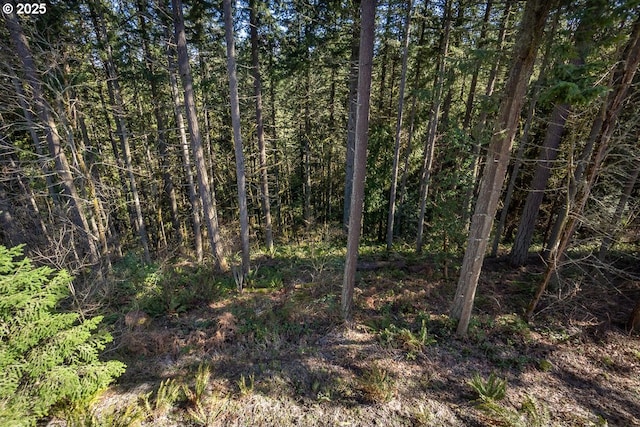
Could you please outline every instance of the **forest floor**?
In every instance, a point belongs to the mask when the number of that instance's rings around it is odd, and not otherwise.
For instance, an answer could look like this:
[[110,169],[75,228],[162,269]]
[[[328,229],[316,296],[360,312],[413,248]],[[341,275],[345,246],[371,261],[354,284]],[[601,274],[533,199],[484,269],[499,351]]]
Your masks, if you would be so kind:
[[[111,303],[113,314],[105,319],[113,326],[115,342],[106,355],[127,362],[127,372],[95,403],[92,422],[74,423],[83,425],[340,426],[484,426],[489,425],[538,426],[640,426],[640,336],[625,332],[624,323],[640,293],[638,283],[596,283],[587,271],[569,271],[557,287],[544,297],[540,311],[527,324],[521,316],[545,267],[535,259],[525,268],[514,269],[500,259],[487,259],[482,273],[468,338],[456,338],[454,324],[447,315],[455,289],[459,261],[426,254],[417,258],[409,249],[388,254],[381,248],[363,249],[355,294],[354,322],[347,326],[339,318],[344,248],[322,243],[293,246],[253,259],[252,285],[239,294],[231,277],[218,277],[210,270],[189,264],[146,267],[136,276],[122,275]],[[75,425],[54,419],[49,425]]]

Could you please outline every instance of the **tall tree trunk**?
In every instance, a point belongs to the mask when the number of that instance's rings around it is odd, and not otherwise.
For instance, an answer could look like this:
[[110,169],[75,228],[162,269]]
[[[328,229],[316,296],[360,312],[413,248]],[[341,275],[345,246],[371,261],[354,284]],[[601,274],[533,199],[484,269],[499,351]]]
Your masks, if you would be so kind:
[[303,211],[305,226],[310,227],[312,221],[311,218],[311,149],[310,141],[311,135],[311,119],[310,114],[311,90],[310,61],[307,61],[305,73],[306,73],[305,80],[304,128],[303,137],[303,186],[304,202]]
[[[472,203],[474,194],[477,187],[477,180],[480,169],[482,134],[488,118],[488,112],[484,109],[480,114],[478,121],[474,127],[472,134],[473,145],[472,156],[471,174],[472,174],[471,184],[466,192],[463,204],[462,220],[464,221],[466,227],[470,218],[470,214],[472,210]],[[507,0],[504,9],[501,20],[497,44],[497,52],[501,52],[503,48],[506,37],[508,23],[512,5],[514,0]],[[490,71],[485,93],[487,99],[493,95],[497,79],[501,61],[500,56],[494,60]]]
[[[475,94],[476,90],[481,67],[483,61],[477,60],[476,66],[475,66],[471,81],[465,108],[465,112],[463,122],[463,129],[468,131],[470,127],[474,104]],[[486,35],[489,21],[493,4],[493,0],[487,0],[485,7],[481,30],[478,39],[478,49],[484,49],[486,42]]]
[[174,53],[170,43],[171,37],[168,27],[165,27],[165,36],[167,43],[166,52],[168,63],[170,84],[176,122],[179,133],[182,160],[184,172],[187,179],[188,195],[192,213],[192,225],[194,236],[194,248],[197,261],[202,263],[203,257],[203,243],[200,211],[201,213],[201,207],[198,198],[190,160],[189,146],[187,138],[177,81],[175,73],[177,67],[174,61]]
[[129,181],[129,187],[135,210],[135,224],[144,253],[145,262],[150,262],[149,241],[146,226],[143,215],[141,202],[133,166],[131,151],[129,141],[129,136],[125,116],[124,102],[121,94],[118,76],[113,59],[112,49],[108,39],[108,34],[101,16],[101,11],[96,9],[96,3],[90,2],[89,7],[94,26],[96,36],[98,44],[106,51],[102,59],[107,75],[107,85],[110,102],[113,107],[113,112],[115,119],[116,131],[120,139],[122,154],[124,161],[124,165]]
[[496,257],[503,230],[506,224],[508,214],[516,183],[523,160],[525,150],[529,144],[529,138],[531,126],[533,122],[538,100],[543,87],[543,82],[546,78],[546,74],[550,61],[553,42],[560,15],[560,11],[557,11],[548,32],[546,47],[541,66],[539,77],[536,82],[534,88],[533,93],[530,100],[526,118],[519,144],[512,171],[510,175],[504,199],[499,221],[495,230],[491,254],[492,257]]
[[258,143],[259,155],[259,161],[261,184],[261,201],[263,213],[265,220],[265,243],[269,252],[273,251],[273,240],[271,210],[271,206],[269,190],[267,160],[262,112],[262,88],[259,59],[258,20],[257,0],[250,0],[250,34],[251,46],[252,70],[254,81],[254,92],[256,100],[256,131]]
[[557,156],[566,121],[570,113],[570,106],[566,104],[559,104],[554,107],[538,161],[538,166],[533,178],[530,191],[527,197],[510,255],[510,265],[515,266],[521,266],[526,263],[529,247],[531,243],[540,206],[542,202],[547,183],[552,171],[553,164]]
[[[548,248],[549,252],[547,270],[526,312],[527,317],[532,314],[538,303],[566,250],[589,198],[592,187],[598,175],[614,132],[619,114],[627,97],[627,93],[640,63],[640,17],[635,22],[621,59],[618,63],[612,77],[611,91],[602,109],[602,114],[598,115],[594,121],[589,138],[583,151],[581,159],[577,166],[573,177],[570,181],[570,186],[565,207],[556,220],[556,238],[550,240]],[[569,218],[568,214],[571,210],[575,213]],[[598,147],[594,154],[594,147]]]
[[[275,78],[274,73],[270,73],[270,79],[269,90],[270,94],[269,98],[270,102],[271,118],[271,127],[272,149],[274,156],[275,174],[274,172],[275,183],[276,219],[279,231],[281,232],[283,227],[281,191],[281,165],[279,160],[278,143],[277,145],[278,137],[276,122],[276,111]],[[269,69],[273,68],[272,54],[269,57]]]
[[166,120],[163,112],[162,101],[159,90],[157,77],[155,71],[155,56],[149,46],[149,39],[145,15],[146,1],[137,0],[138,15],[145,61],[145,66],[149,84],[150,84],[154,115],[156,122],[158,134],[158,147],[160,166],[162,176],[164,192],[169,201],[173,230],[177,237],[178,245],[180,246],[184,238],[180,224],[176,194],[170,171],[170,163],[168,157]]
[[424,225],[426,210],[426,204],[431,176],[431,170],[434,156],[435,146],[440,114],[441,101],[444,83],[446,58],[448,54],[450,33],[451,31],[451,0],[447,0],[445,3],[443,19],[443,34],[440,43],[440,52],[438,62],[436,79],[434,89],[434,94],[424,155],[421,173],[420,188],[420,210],[418,220],[418,225],[416,247],[417,254],[422,252]]
[[406,80],[410,32],[412,4],[412,0],[407,0],[407,10],[405,19],[404,42],[400,83],[399,87],[398,110],[396,122],[395,141],[394,153],[392,171],[392,178],[390,191],[386,241],[387,251],[391,250],[393,242],[393,235],[396,205],[396,201],[398,174],[400,156],[401,134],[404,105],[404,95]]
[[355,149],[355,131],[357,111],[358,66],[360,35],[360,21],[359,12],[360,0],[354,0],[353,3],[354,8],[353,17],[352,38],[349,74],[348,120],[347,129],[346,154],[345,183],[343,219],[343,229],[348,232],[353,186],[353,180]]
[[228,266],[224,254],[221,242],[215,200],[215,195],[210,187],[206,163],[202,146],[202,141],[197,118],[193,85],[186,42],[182,4],[182,0],[172,0],[175,31],[177,44],[179,71],[183,85],[185,105],[188,125],[190,133],[192,150],[194,155],[200,196],[207,226],[210,243],[217,267],[223,271],[228,271]]
[[57,128],[47,103],[44,98],[41,82],[38,77],[37,70],[25,35],[15,13],[4,14],[10,35],[18,56],[22,62],[25,79],[30,89],[37,115],[44,129],[50,153],[55,162],[56,172],[60,179],[63,192],[71,210],[71,219],[74,225],[84,234],[83,245],[87,248],[92,263],[97,263],[99,259],[97,250],[86,217],[82,208],[82,204],[75,185],[64,150],[62,148]]
[[355,155],[354,162],[353,191],[351,202],[347,248],[341,303],[344,320],[350,321],[352,316],[352,304],[359,244],[361,229],[367,154],[371,84],[375,27],[375,0],[361,0],[361,30],[360,34],[357,110]]
[[529,79],[531,75],[539,42],[551,4],[545,0],[530,0],[526,3],[513,54],[511,71],[506,83],[504,99],[501,103],[491,142],[488,150],[487,161],[481,182],[479,194],[471,224],[467,245],[451,312],[452,317],[459,320],[457,334],[462,336],[466,335],[473,306],[473,302],[488,240],[509,161],[512,143],[517,131],[517,125],[524,100]]
[[[417,112],[418,96],[418,91],[420,87],[420,80],[422,68],[422,61],[424,56],[422,53],[422,47],[424,46],[426,21],[423,17],[420,27],[420,34],[418,42],[418,50],[416,59],[411,110],[409,120],[409,127],[408,131],[406,152],[404,156],[404,162],[398,198],[398,222],[401,226],[403,217],[404,201],[406,193],[406,184],[409,171],[409,161],[413,147],[413,139]],[[423,11],[428,7],[428,2],[424,2]]]
[[[537,218],[547,184],[551,174],[552,168],[559,151],[560,144],[567,119],[571,112],[571,105],[564,103],[557,103],[552,112],[544,141],[538,159],[538,163],[531,186],[531,191],[527,197],[510,256],[510,263],[514,266],[520,266],[525,264],[533,235]],[[593,20],[583,16],[574,35],[575,45],[575,51],[579,54],[570,61],[573,67],[583,67],[593,44]],[[587,9],[592,10],[596,2],[587,2]]]
[[[97,195],[94,177],[91,173],[84,159],[85,147],[81,138],[78,142],[78,148],[73,135],[73,131],[67,119],[61,96],[56,100],[59,106],[59,111],[58,115],[63,125],[67,130],[68,140],[68,144],[75,159],[77,166],[83,176],[81,191],[83,198],[89,201],[92,214],[94,215],[90,219],[94,232],[97,236],[100,243],[100,253],[101,259],[106,265],[108,271],[111,271],[111,261],[109,257],[109,250],[106,235],[106,231],[103,220],[103,212]],[[65,68],[65,72],[70,71]]]
[[47,162],[39,137],[36,131],[35,119],[27,103],[22,84],[16,75],[11,76],[12,83],[17,95],[19,104],[24,116],[26,124],[42,169],[45,177],[45,180],[49,194],[54,204],[58,204],[59,202],[57,193],[55,191],[55,185],[52,178],[52,174]]
[[226,48],[227,52],[227,69],[229,81],[232,125],[233,129],[236,166],[236,175],[238,191],[238,198],[240,218],[240,229],[242,252],[242,271],[244,279],[248,278],[250,267],[249,229],[247,204],[245,167],[241,129],[237,75],[236,70],[235,47],[233,29],[232,9],[231,0],[223,0],[225,31]]

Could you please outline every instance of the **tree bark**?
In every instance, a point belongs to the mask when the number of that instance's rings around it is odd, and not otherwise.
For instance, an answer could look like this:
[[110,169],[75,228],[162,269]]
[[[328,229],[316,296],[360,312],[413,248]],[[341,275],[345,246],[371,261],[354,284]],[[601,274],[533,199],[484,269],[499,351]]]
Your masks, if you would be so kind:
[[360,0],[354,0],[354,5],[351,53],[350,60],[349,79],[348,117],[347,132],[345,181],[344,203],[343,216],[343,225],[345,232],[348,232],[353,186],[353,180],[355,149],[355,132],[357,109],[358,69],[360,31],[359,10]]
[[[482,134],[487,122],[488,112],[485,110],[480,113],[479,119],[472,132],[472,138],[473,142],[471,171],[472,175],[471,183],[465,195],[463,206],[462,219],[465,224],[465,230],[468,223],[472,209],[472,203],[474,194],[477,187],[477,180],[480,169],[481,152]],[[497,50],[498,52],[502,51],[506,37],[508,22],[512,4],[514,0],[507,0],[505,6],[502,16],[499,30]],[[489,98],[493,95],[502,58],[498,57],[493,63],[490,71],[484,97]]]
[[351,201],[347,247],[343,284],[341,305],[343,318],[349,322],[352,317],[352,304],[362,219],[368,138],[371,89],[371,82],[375,28],[375,0],[361,0],[361,29],[360,33],[358,87],[355,154],[354,161],[353,194]]
[[191,147],[193,152],[201,201],[207,226],[211,248],[217,267],[223,271],[228,271],[228,266],[224,254],[221,242],[215,200],[215,195],[209,185],[209,179],[207,169],[197,117],[192,79],[186,42],[182,4],[182,0],[172,0],[175,34],[177,43],[179,71],[183,85],[185,106],[191,141]]
[[223,0],[226,48],[227,54],[227,70],[229,82],[232,126],[233,130],[235,154],[237,187],[241,230],[240,231],[242,251],[242,271],[245,282],[248,277],[250,266],[249,230],[247,200],[246,193],[246,184],[245,167],[241,129],[237,75],[236,70],[235,47],[233,29],[232,7],[231,0]]
[[539,42],[551,4],[545,0],[529,0],[526,4],[513,53],[513,57],[510,74],[506,83],[504,98],[501,103],[491,142],[488,148],[487,160],[480,186],[479,194],[471,224],[468,240],[456,293],[450,315],[458,320],[457,335],[466,336],[477,285],[488,240],[509,161],[512,143],[517,131],[517,126],[529,79],[531,75]]
[[399,89],[398,110],[396,122],[395,141],[394,153],[392,171],[392,178],[390,191],[386,241],[387,251],[391,250],[393,242],[394,221],[395,219],[398,172],[400,156],[401,134],[403,115],[407,65],[408,60],[412,4],[412,0],[407,0],[407,10],[405,19],[404,42],[401,73]]
[[535,85],[533,93],[530,100],[522,135],[519,142],[514,164],[509,180],[501,211],[500,218],[495,230],[491,254],[492,257],[496,257],[500,241],[506,222],[516,183],[523,160],[525,150],[529,144],[529,138],[531,126],[533,122],[537,104],[543,85],[551,56],[551,49],[553,45],[553,40],[559,19],[560,13],[556,12],[547,37],[547,44],[540,69],[540,73]]
[[420,203],[416,247],[416,252],[421,254],[423,243],[424,222],[426,211],[426,204],[431,176],[431,172],[434,155],[435,145],[440,115],[441,101],[444,83],[446,57],[448,53],[451,28],[451,0],[447,0],[445,4],[443,20],[443,33],[440,45],[440,54],[438,59],[437,74],[434,89],[434,94],[424,155],[421,173],[420,188]]
[[570,106],[566,104],[559,104],[554,107],[547,130],[544,142],[539,155],[538,164],[531,185],[531,190],[527,196],[510,256],[510,265],[515,266],[523,266],[526,262],[540,206],[542,202],[547,183],[552,171],[554,161],[557,157],[566,121],[570,113]]
[[201,208],[198,197],[190,160],[189,145],[187,138],[177,81],[175,73],[176,69],[176,65],[174,61],[174,53],[170,42],[171,38],[169,29],[165,26],[165,36],[167,43],[166,52],[168,63],[168,71],[175,118],[179,133],[181,153],[183,167],[187,181],[188,195],[192,213],[192,226],[194,237],[194,248],[197,261],[202,263],[203,257],[202,227],[200,214]]
[[261,183],[261,201],[263,213],[265,220],[265,243],[269,252],[273,251],[273,240],[271,210],[270,194],[269,189],[266,148],[262,113],[263,109],[262,104],[262,85],[260,72],[259,55],[258,25],[258,17],[257,0],[250,0],[250,33],[252,66],[252,70],[254,81],[254,92],[256,100],[256,131],[258,143],[259,155],[259,163]]

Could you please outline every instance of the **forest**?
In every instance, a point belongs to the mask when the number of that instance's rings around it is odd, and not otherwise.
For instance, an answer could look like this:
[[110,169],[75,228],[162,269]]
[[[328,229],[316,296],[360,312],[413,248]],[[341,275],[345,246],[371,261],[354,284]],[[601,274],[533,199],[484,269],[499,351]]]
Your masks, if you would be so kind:
[[640,0],[54,0],[30,3],[8,0],[3,4],[0,49],[0,377],[0,426],[132,427],[137,426],[640,426],[640,72]]

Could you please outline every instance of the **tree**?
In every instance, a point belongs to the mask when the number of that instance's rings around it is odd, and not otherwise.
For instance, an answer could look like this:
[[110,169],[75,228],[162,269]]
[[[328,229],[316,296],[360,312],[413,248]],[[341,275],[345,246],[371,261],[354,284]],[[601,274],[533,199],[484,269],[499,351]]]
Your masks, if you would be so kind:
[[342,313],[345,320],[350,321],[352,314],[352,304],[358,251],[362,220],[362,212],[363,208],[369,123],[369,115],[373,56],[375,17],[375,0],[361,0],[361,26],[359,52],[358,81],[358,96],[355,134],[356,138],[354,162],[353,191],[350,210],[347,249],[343,282],[342,297]]
[[249,230],[247,204],[245,168],[242,142],[238,88],[238,82],[236,72],[235,47],[234,41],[233,28],[232,9],[231,0],[223,0],[225,31],[225,35],[227,50],[227,69],[229,80],[231,111],[236,164],[236,171],[238,198],[240,218],[242,254],[242,266],[243,280],[248,277],[250,267],[249,236]]
[[416,248],[417,253],[421,253],[423,244],[423,236],[426,208],[426,204],[431,177],[431,172],[434,156],[435,145],[439,122],[445,73],[446,59],[449,49],[449,40],[451,32],[451,0],[446,0],[442,22],[443,32],[440,42],[440,49],[434,87],[434,93],[429,122],[429,126],[423,159],[420,183],[419,209],[418,226]]
[[398,103],[398,108],[396,124],[394,153],[392,171],[392,179],[389,200],[389,205],[386,242],[387,250],[390,251],[393,243],[393,234],[396,206],[396,201],[398,172],[400,157],[400,139],[402,126],[404,106],[404,96],[406,80],[407,64],[409,53],[410,28],[411,22],[412,0],[408,0],[405,21],[403,54]]
[[203,251],[201,217],[201,206],[198,198],[191,165],[189,149],[182,111],[176,76],[176,66],[174,57],[175,53],[172,47],[170,32],[168,27],[165,27],[166,49],[170,86],[174,112],[176,122],[179,133],[182,163],[187,180],[188,196],[192,214],[192,225],[194,237],[194,246],[197,262],[203,261]]
[[358,77],[359,73],[358,67],[358,63],[360,44],[361,25],[358,13],[361,0],[353,0],[353,17],[352,30],[351,53],[349,64],[349,86],[348,109],[348,117],[346,145],[345,189],[344,194],[343,225],[344,229],[348,234],[348,229],[353,189],[353,175],[354,169],[356,116],[357,116]]
[[153,106],[153,112],[156,123],[158,134],[158,151],[164,191],[169,200],[173,230],[177,237],[178,245],[181,245],[184,238],[180,226],[176,194],[171,176],[168,157],[166,119],[163,106],[158,81],[158,77],[155,66],[155,56],[149,45],[150,43],[145,14],[146,0],[137,0],[136,4],[138,11],[138,17],[144,56],[144,62],[147,78],[151,91],[151,98]]
[[[599,173],[616,126],[618,118],[627,97],[627,93],[630,87],[640,63],[640,17],[633,24],[632,31],[622,54],[621,60],[616,64],[614,72],[611,77],[611,85],[612,89],[602,107],[601,111],[594,120],[589,136],[570,182],[567,197],[567,203],[558,215],[553,237],[548,244],[548,258],[549,262],[543,279],[537,288],[535,294],[526,311],[527,318],[532,314],[557,268],[559,260],[563,257],[589,198],[591,190]],[[570,208],[574,216],[569,217]]]
[[250,0],[250,31],[252,70],[254,81],[254,89],[256,108],[256,134],[258,140],[261,195],[261,201],[263,213],[265,220],[265,241],[268,251],[273,251],[273,239],[270,196],[268,178],[267,160],[263,120],[262,93],[262,84],[260,72],[259,53],[258,24],[258,15],[257,0]]
[[4,15],[14,46],[22,64],[26,82],[30,89],[37,115],[44,129],[50,154],[55,163],[56,172],[61,181],[64,196],[71,209],[71,218],[74,225],[84,236],[84,245],[88,251],[94,264],[98,263],[98,253],[74,180],[66,155],[61,144],[60,137],[49,105],[45,100],[41,81],[38,77],[38,72],[25,35],[14,11]]
[[66,271],[55,271],[48,267],[34,267],[30,259],[22,256],[22,246],[9,249],[0,245],[0,359],[0,368],[3,373],[3,379],[0,383],[0,424],[13,426],[34,425],[41,418],[49,414],[53,407],[62,403],[79,404],[86,403],[124,372],[126,366],[117,360],[101,361],[98,354],[112,339],[110,334],[96,332],[102,316],[86,319],[73,312],[60,312],[59,308],[64,299],[69,297],[72,279]]
[[539,42],[551,4],[544,0],[529,0],[526,4],[513,53],[511,71],[505,86],[504,98],[501,103],[491,142],[488,148],[487,160],[480,186],[479,193],[471,223],[468,241],[450,316],[458,320],[457,334],[464,336],[467,332],[477,285],[488,240],[505,176],[512,144],[517,129],[517,125],[529,79],[531,75]]
[[606,13],[593,13],[594,10],[602,10],[603,5],[600,1],[592,0],[585,5],[586,11],[583,15],[574,36],[576,57],[572,58],[570,62],[571,67],[567,73],[572,73],[557,85],[562,88],[568,85],[573,85],[570,93],[560,93],[551,115],[542,147],[539,154],[537,167],[531,185],[531,190],[527,196],[510,256],[510,263],[514,266],[524,265],[526,261],[540,207],[559,149],[566,122],[572,110],[572,104],[580,103],[585,104],[584,99],[589,97],[585,92],[593,92],[593,83],[589,81],[585,83],[583,78],[585,61],[591,47],[595,29],[602,28],[602,18]]
[[211,247],[217,267],[223,271],[228,271],[228,266],[224,254],[220,236],[214,190],[209,186],[209,179],[197,117],[192,79],[187,48],[183,14],[181,0],[172,0],[175,34],[177,43],[179,71],[183,85],[185,106],[191,141],[191,146],[194,158],[199,190]]
[[124,165],[129,183],[129,187],[135,210],[135,227],[138,233],[143,249],[145,261],[150,262],[149,240],[142,207],[132,156],[129,139],[129,134],[126,117],[124,100],[121,91],[118,73],[115,67],[112,47],[110,43],[111,38],[103,21],[102,8],[104,7],[100,0],[94,0],[89,3],[89,8],[99,48],[101,48],[101,57],[107,76],[107,88],[110,102],[113,108],[113,114],[115,119],[116,131],[120,139],[122,153],[124,160]]

